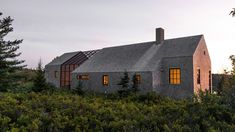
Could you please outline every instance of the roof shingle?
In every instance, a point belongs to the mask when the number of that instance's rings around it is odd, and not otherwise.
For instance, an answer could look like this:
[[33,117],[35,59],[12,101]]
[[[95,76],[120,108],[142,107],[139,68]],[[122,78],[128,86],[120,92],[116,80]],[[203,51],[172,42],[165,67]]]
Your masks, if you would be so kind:
[[105,48],[101,50],[93,57],[85,62],[79,67],[72,72],[113,72],[126,71],[124,70],[131,71],[152,71],[156,69],[159,65],[160,60],[165,57],[170,57],[189,56],[193,56],[199,42],[203,36],[204,35],[196,35],[198,36],[194,36],[179,38],[164,40],[165,41],[161,44],[155,44],[155,41],[136,44],[121,46]]

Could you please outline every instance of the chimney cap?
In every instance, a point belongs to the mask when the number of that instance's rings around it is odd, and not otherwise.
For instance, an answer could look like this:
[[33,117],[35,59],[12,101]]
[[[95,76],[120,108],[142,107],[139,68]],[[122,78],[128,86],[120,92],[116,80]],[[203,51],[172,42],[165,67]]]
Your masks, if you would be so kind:
[[156,28],[156,30],[160,29],[161,30],[165,30],[161,27],[157,27],[159,28]]

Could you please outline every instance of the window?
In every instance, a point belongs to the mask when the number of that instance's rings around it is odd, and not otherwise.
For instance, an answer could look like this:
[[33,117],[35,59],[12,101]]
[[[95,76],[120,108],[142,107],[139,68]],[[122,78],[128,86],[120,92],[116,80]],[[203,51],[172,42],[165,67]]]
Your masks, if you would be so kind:
[[54,77],[57,78],[59,77],[59,72],[58,71],[54,71]]
[[141,78],[140,74],[135,74],[135,80],[137,84],[140,84],[141,80]]
[[212,92],[211,81],[211,71],[209,71],[209,88],[210,92]]
[[200,84],[200,69],[198,67],[197,72],[197,84]]
[[180,84],[181,82],[181,72],[180,68],[170,68],[169,75],[169,83],[172,84]]
[[89,76],[87,75],[78,75],[77,78],[79,80],[89,80]]
[[104,86],[108,86],[109,82],[109,76],[107,75],[103,75],[103,84]]
[[61,66],[60,77],[60,87],[70,87],[71,80],[71,76],[70,76],[72,71],[77,68],[77,65],[71,64],[65,64]]

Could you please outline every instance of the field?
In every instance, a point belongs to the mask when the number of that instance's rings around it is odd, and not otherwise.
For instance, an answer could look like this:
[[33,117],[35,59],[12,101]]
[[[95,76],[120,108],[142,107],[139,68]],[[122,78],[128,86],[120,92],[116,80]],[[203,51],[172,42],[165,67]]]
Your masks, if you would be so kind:
[[0,125],[1,131],[81,131],[161,131],[224,131],[235,131],[235,113],[234,102],[221,97],[205,94],[201,96],[200,100],[197,98],[185,100],[175,100],[150,93],[146,95],[132,95],[124,98],[120,98],[116,95],[95,95],[89,94],[82,96],[77,95],[71,92],[61,91],[55,91],[53,92],[48,92],[36,93],[32,92],[28,93],[0,93]]

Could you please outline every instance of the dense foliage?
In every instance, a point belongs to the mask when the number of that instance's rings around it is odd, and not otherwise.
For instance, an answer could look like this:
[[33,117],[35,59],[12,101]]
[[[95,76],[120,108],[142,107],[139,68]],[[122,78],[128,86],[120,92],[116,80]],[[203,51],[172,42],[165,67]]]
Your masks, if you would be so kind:
[[174,100],[151,93],[144,95],[135,95],[120,99],[118,99],[116,95],[110,95],[106,96],[98,95],[94,96],[88,95],[82,97],[73,93],[65,92],[56,92],[52,93],[30,93],[26,94],[22,93],[0,93],[0,128],[2,131],[13,130],[40,131],[85,131],[89,130],[94,131],[191,131],[189,130],[198,131],[235,131],[235,107],[230,104],[225,97],[216,96],[207,94],[201,94],[200,99],[196,98],[193,100]]
[[[9,33],[13,31],[13,28],[11,27],[13,19],[10,18],[12,17],[8,17],[0,19],[0,91],[7,91],[8,89],[8,88],[16,86],[17,85],[13,85],[18,81],[16,81],[13,73],[17,70],[25,66],[20,65],[25,61],[19,60],[17,60],[17,57],[20,56],[21,53],[17,53],[17,51],[19,48],[19,44],[22,43],[22,40],[15,40],[11,41],[9,40],[5,40],[5,38]],[[0,11],[0,18],[2,14]]]

